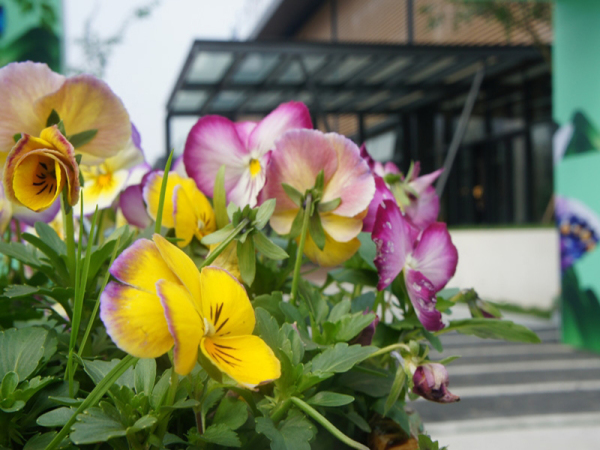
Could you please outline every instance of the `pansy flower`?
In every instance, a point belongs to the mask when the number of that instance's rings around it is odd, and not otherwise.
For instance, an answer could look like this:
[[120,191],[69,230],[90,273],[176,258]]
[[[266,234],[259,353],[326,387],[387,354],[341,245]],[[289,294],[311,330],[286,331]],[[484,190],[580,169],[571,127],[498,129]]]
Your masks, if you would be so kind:
[[448,389],[449,379],[448,372],[444,365],[437,363],[426,363],[417,367],[413,375],[413,393],[414,393],[430,401],[441,403],[451,403],[459,401],[460,397],[451,393]]
[[294,130],[288,132],[277,141],[267,171],[267,182],[260,197],[267,199],[272,198],[276,199],[276,208],[270,220],[271,227],[279,234],[289,234],[300,207],[289,195],[284,186],[288,185],[302,194],[314,187],[318,175],[323,170],[324,184],[322,195],[316,208],[325,234],[325,247],[320,249],[309,234],[306,240],[304,251],[308,258],[322,266],[334,266],[347,260],[359,249],[360,241],[356,238],[363,226],[362,222],[375,191],[375,183],[367,164],[360,156],[359,148],[350,140],[336,133],[325,133],[315,130]]
[[[174,228],[176,237],[180,239],[177,244],[182,247],[189,244],[194,236],[199,240],[216,230],[216,220],[213,208],[207,198],[196,186],[194,180],[187,178],[183,178],[174,172],[170,172],[168,177],[163,209],[162,225],[167,228]],[[163,172],[151,172],[144,181],[143,194],[148,213],[155,221],[157,216],[163,177]]]
[[100,314],[109,334],[118,347],[136,357],[147,358],[159,357],[174,347],[174,368],[179,375],[187,375],[195,367],[199,350],[219,369],[241,385],[251,388],[278,379],[281,373],[280,363],[272,351],[261,338],[252,335],[255,325],[254,311],[246,292],[241,284],[225,270],[213,267],[206,267],[199,272],[192,260],[183,252],[156,233],[152,241],[143,239],[137,241],[117,258],[110,269],[111,273],[119,282],[110,281],[101,296]]
[[227,195],[227,200],[241,207],[247,205],[254,207],[257,203],[258,196],[265,183],[265,170],[269,160],[269,152],[273,149],[275,141],[288,130],[299,128],[312,128],[312,123],[308,109],[302,102],[290,102],[281,105],[258,123],[250,122],[233,123],[229,119],[219,116],[210,115],[202,117],[191,129],[186,142],[183,157],[187,174],[194,180],[201,191],[208,196],[212,196],[217,173],[221,166],[225,165],[225,188]]
[[24,133],[8,154],[3,175],[3,180],[6,196],[10,201],[28,208],[36,212],[45,210],[53,205],[62,191],[63,187],[66,186],[68,204],[75,205],[79,195],[79,170],[72,145],[61,133],[56,125],[53,126],[43,129],[39,138]]
[[394,200],[385,200],[379,208],[372,234],[373,241],[376,245],[377,253],[374,262],[380,277],[378,289],[383,291],[402,271],[408,295],[420,321],[428,331],[436,331],[442,329],[444,325],[441,320],[441,314],[436,308],[436,293],[440,291],[455,273],[458,260],[458,254],[445,225],[441,223],[433,223],[421,232],[412,223],[401,211]]
[[80,75],[68,78],[53,72],[44,64],[27,62],[9,64],[0,69],[0,165],[4,161],[14,144],[13,136],[22,133],[39,137],[54,109],[63,122],[69,140],[83,133],[95,133],[93,137],[76,149],[82,156],[82,163],[86,165],[98,164],[108,158],[116,155],[126,146],[131,134],[131,127],[128,114],[120,100],[104,82],[90,75]]

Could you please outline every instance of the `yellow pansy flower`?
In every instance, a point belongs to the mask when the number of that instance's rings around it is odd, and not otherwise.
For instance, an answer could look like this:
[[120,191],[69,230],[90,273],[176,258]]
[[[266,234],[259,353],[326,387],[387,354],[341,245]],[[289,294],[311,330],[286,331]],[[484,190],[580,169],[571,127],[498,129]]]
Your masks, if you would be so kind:
[[120,282],[109,282],[101,297],[101,317],[109,334],[118,347],[136,357],[147,358],[159,357],[174,347],[174,370],[181,375],[187,375],[195,367],[199,349],[215,366],[242,386],[252,388],[279,378],[281,374],[280,363],[273,352],[261,338],[252,335],[255,325],[255,314],[244,287],[225,270],[214,267],[206,267],[199,272],[191,259],[182,251],[156,233],[152,241],[143,239],[137,241],[117,258],[110,269],[111,274]]
[[39,138],[24,134],[10,151],[7,158],[3,176],[4,189],[9,200],[37,212],[42,211],[50,207],[58,197],[65,185],[67,186],[67,199],[70,205],[77,204],[79,193],[79,168],[74,156],[74,148],[61,133],[56,125],[42,130]]

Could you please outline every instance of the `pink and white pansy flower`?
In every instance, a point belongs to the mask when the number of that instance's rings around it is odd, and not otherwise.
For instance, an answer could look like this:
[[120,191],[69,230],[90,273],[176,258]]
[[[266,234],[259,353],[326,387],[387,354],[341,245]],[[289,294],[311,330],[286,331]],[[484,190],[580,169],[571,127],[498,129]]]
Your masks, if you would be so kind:
[[380,278],[378,289],[383,291],[402,271],[408,295],[420,321],[428,331],[438,331],[444,327],[441,318],[441,314],[436,308],[436,293],[440,291],[455,273],[458,260],[458,254],[444,223],[434,223],[421,231],[401,212],[394,200],[384,200],[378,210],[372,234],[373,241],[376,245],[377,251],[374,263],[378,270]]
[[256,206],[258,196],[265,183],[266,177],[266,169],[275,141],[287,131],[300,128],[312,128],[312,121],[307,107],[301,102],[290,102],[281,105],[259,122],[243,122],[235,123],[224,117],[212,115],[202,117],[192,128],[186,141],[183,158],[187,173],[196,183],[198,187],[205,195],[212,197],[216,175],[221,166],[225,165],[225,189],[227,193],[227,200],[241,207],[248,205],[252,207]]

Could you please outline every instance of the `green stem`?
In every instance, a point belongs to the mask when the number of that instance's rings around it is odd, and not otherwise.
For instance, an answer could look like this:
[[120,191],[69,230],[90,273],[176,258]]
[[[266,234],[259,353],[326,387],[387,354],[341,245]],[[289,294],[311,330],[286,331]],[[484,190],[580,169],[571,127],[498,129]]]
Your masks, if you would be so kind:
[[71,281],[74,287],[75,285],[75,269],[76,265],[75,254],[74,229],[73,216],[72,209],[68,203],[66,186],[62,193],[61,202],[61,209],[63,216],[64,228],[67,251],[67,256],[69,271],[71,277]]
[[[14,219],[15,223],[15,228],[16,232],[17,242],[21,243],[22,239],[21,232],[20,222],[18,219]],[[22,262],[18,260],[18,270],[21,282],[22,283],[24,284],[26,280],[25,279],[24,266]]]
[[291,401],[292,400],[288,399],[283,402],[278,404],[273,410],[270,416],[271,420],[275,423],[279,422],[280,421],[291,406]]
[[[163,406],[171,406],[173,405],[178,386],[179,380],[179,375],[175,372],[174,365],[171,370],[170,379],[170,383],[169,388],[165,402]],[[171,411],[168,411],[160,420],[156,434],[162,442],[163,437],[166,433],[168,427],[168,423],[171,415]]]
[[77,409],[70,419],[67,422],[46,448],[46,450],[53,450],[58,446],[69,433],[72,426],[75,422],[79,414],[96,404],[123,373],[138,360],[131,355],[127,355],[99,382]]
[[316,410],[303,401],[296,397],[291,397],[291,401],[299,408],[309,416],[319,423],[336,438],[348,446],[355,449],[362,450],[368,450],[370,448],[354,440],[347,436],[338,429],[328,420]]
[[[87,341],[93,327],[94,322],[99,308],[101,295],[105,288],[107,284],[110,277],[110,272],[107,270],[100,289],[97,300],[91,315],[88,322],[84,336],[80,345],[77,355],[81,357]],[[120,244],[120,235],[116,241],[108,266],[110,268],[113,263]]]
[[235,238],[249,223],[249,220],[246,218],[241,221],[231,232],[207,257],[200,266],[200,269],[211,264],[219,255]]
[[158,207],[157,212],[155,226],[155,233],[160,234],[161,230],[162,218],[168,178],[174,152],[174,148],[170,154],[167,160],[163,174],[163,179],[162,181]]
[[291,293],[291,301],[293,304],[297,304],[297,294],[300,277],[300,272],[302,264],[303,254],[305,244],[308,230],[312,200],[312,195],[308,194],[306,197],[303,221],[296,258],[294,270]]
[[406,344],[402,343],[397,343],[399,344],[394,344],[384,347],[369,355],[367,359],[373,358],[387,353],[397,349],[403,349],[409,352],[411,351],[409,347]]

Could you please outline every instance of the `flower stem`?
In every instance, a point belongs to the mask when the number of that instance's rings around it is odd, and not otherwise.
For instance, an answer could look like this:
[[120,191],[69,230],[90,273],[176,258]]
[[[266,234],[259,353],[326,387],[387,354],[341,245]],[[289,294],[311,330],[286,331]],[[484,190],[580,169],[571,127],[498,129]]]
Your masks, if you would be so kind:
[[65,238],[67,249],[67,258],[70,276],[72,285],[75,286],[75,270],[76,264],[75,253],[74,230],[73,216],[72,209],[68,203],[66,186],[62,193],[61,200],[61,210],[63,217]]
[[380,349],[368,356],[368,359],[382,355],[397,349],[403,349],[409,352],[411,351],[409,347],[406,344],[402,343],[397,343],[399,344],[394,344],[384,347]]
[[347,436],[338,429],[326,418],[308,404],[296,397],[291,397],[291,400],[296,406],[313,419],[318,422],[335,437],[349,447],[360,450],[368,450],[370,448],[354,440]]
[[235,238],[249,223],[249,220],[246,218],[241,221],[221,243],[211,252],[200,266],[200,269],[211,264],[219,255]]
[[127,354],[102,380],[101,380],[80,405],[71,417],[46,448],[46,450],[53,450],[59,445],[68,434],[78,415],[87,409],[96,404],[123,373],[139,359]]
[[[175,371],[174,365],[172,366],[170,377],[170,381],[169,388],[167,392],[167,396],[165,402],[162,406],[171,406],[173,405],[179,383],[179,375]],[[166,432],[168,427],[168,423],[171,416],[171,411],[167,411],[164,415],[160,417],[160,422],[157,429],[156,435],[162,440]]]
[[312,204],[312,195],[308,194],[306,197],[304,213],[302,227],[297,251],[291,290],[291,301],[293,304],[297,304],[297,294],[300,278],[300,274],[302,263],[304,249],[307,235],[310,216],[310,212]]
[[[20,222],[18,219],[14,219],[17,242],[21,243],[22,241],[21,230]],[[20,282],[24,284],[25,284],[26,278],[25,280],[24,266],[22,262],[18,260],[18,270],[20,278]]]

